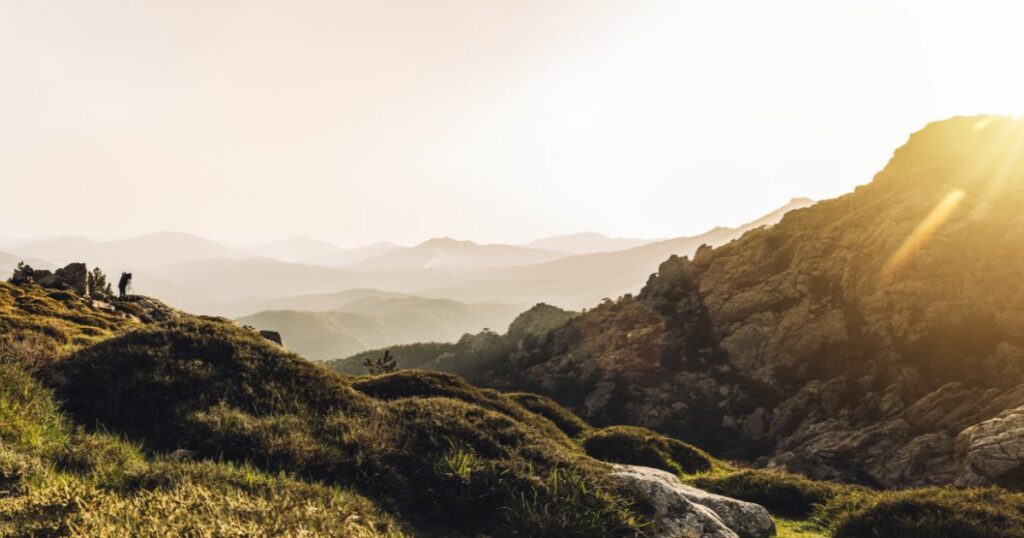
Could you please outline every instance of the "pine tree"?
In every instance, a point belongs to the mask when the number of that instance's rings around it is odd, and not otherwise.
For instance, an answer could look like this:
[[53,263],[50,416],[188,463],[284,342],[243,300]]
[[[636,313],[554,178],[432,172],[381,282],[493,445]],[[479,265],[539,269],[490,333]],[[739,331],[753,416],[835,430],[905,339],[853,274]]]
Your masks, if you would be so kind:
[[394,372],[397,368],[397,365],[394,356],[391,355],[389,350],[385,350],[383,355],[375,358],[371,357],[367,357],[363,362],[371,375],[385,374]]
[[88,288],[91,297],[95,299],[103,299],[113,297],[113,292],[110,283],[106,280],[106,276],[99,267],[94,267],[92,271],[88,274]]

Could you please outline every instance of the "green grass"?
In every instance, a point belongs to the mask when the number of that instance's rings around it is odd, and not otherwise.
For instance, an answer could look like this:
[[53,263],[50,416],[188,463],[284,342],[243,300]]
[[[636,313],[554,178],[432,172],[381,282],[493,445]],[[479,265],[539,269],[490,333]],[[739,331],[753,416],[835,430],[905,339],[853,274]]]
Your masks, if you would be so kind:
[[776,518],[776,538],[826,538],[830,536],[829,532],[815,523],[810,521],[794,520]]
[[287,477],[267,475],[255,469],[208,462],[184,463],[158,461],[144,463],[130,473],[127,480],[111,483],[92,473],[50,473],[46,479],[21,489],[13,496],[0,496],[0,536],[244,536],[301,535],[312,536],[340,535],[359,537],[395,537],[403,535],[401,527],[363,496],[342,489],[304,483]]
[[120,314],[92,307],[91,302],[72,293],[56,290],[50,290],[34,285],[21,286],[0,281],[0,335],[5,336],[16,334],[23,337],[30,335],[43,335],[51,341],[53,345],[65,353],[103,340],[137,324],[129,318]]

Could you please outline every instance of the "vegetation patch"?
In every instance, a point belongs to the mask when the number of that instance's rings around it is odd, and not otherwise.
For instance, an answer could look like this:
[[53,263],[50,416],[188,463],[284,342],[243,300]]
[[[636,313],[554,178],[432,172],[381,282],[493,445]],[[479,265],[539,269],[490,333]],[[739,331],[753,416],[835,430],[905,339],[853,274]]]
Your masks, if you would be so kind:
[[362,377],[353,382],[353,388],[376,399],[387,400],[411,397],[443,397],[456,399],[504,414],[527,424],[564,445],[572,443],[559,427],[543,413],[532,412],[512,398],[493,389],[479,388],[469,384],[457,376],[445,373],[421,370],[401,370],[387,375]]
[[723,472],[694,477],[690,481],[695,487],[730,497],[760,504],[777,516],[792,518],[807,518],[823,505],[839,495],[854,491],[867,491],[856,487],[811,480],[799,475],[765,470],[747,469],[735,471]]
[[949,487],[931,488],[875,493],[852,499],[842,499],[823,509],[823,517],[829,518],[835,538],[855,538],[867,536],[882,538],[930,538],[941,536],[964,538],[1024,538],[1024,494],[1008,492],[1000,488],[960,489]]
[[586,422],[551,399],[534,393],[517,392],[515,393],[506,393],[505,396],[513,400],[529,411],[546,418],[552,422],[567,435],[575,438],[592,429]]
[[594,431],[584,438],[583,446],[588,455],[601,460],[624,464],[645,466],[665,470],[679,475],[701,473],[710,471],[716,466],[713,458],[703,451],[683,442],[640,427],[626,426],[613,426]]

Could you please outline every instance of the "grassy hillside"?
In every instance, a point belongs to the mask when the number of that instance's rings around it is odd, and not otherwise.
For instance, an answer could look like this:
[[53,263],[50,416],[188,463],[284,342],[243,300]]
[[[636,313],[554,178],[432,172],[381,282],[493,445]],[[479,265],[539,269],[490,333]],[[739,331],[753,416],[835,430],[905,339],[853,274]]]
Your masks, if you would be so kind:
[[0,285],[3,335],[0,345],[0,536],[161,535],[237,536],[254,535],[432,536],[643,536],[647,512],[611,479],[606,461],[654,466],[672,471],[699,487],[758,502],[798,522],[780,521],[780,529],[789,536],[823,536],[831,529],[839,536],[943,536],[948,528],[962,536],[1015,536],[1024,504],[1019,496],[999,489],[971,490],[931,489],[905,493],[876,493],[860,488],[815,482],[797,476],[738,468],[685,443],[637,427],[595,429],[549,399],[526,393],[508,394],[477,388],[452,375],[412,370],[380,376],[353,377],[335,373],[299,357],[226,320],[154,312],[166,308],[153,301],[137,301],[104,311],[76,297],[32,286]]

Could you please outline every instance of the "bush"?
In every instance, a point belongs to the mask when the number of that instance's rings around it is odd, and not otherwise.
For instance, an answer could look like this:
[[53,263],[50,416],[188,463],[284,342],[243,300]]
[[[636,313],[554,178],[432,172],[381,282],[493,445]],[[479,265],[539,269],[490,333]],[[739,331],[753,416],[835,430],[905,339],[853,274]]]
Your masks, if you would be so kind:
[[968,538],[1024,538],[1024,494],[1010,493],[999,488],[969,489],[963,490],[947,487],[878,493],[860,498],[858,503],[843,502],[847,509],[836,511],[834,506],[825,508],[826,513],[831,513],[835,538],[856,538],[867,536],[878,538],[926,538],[945,537]]
[[506,393],[505,396],[513,400],[529,411],[546,418],[552,422],[568,436],[576,437],[592,428],[586,422],[551,399],[547,397],[531,393],[520,392],[516,393]]
[[691,474],[711,471],[715,465],[712,457],[699,449],[680,441],[643,428],[628,426],[613,426],[590,433],[583,441],[583,446],[587,454],[595,458],[610,462],[651,467],[679,474]]
[[693,485],[704,490],[726,496],[759,504],[778,516],[793,518],[804,518],[809,516],[819,507],[842,493],[859,490],[859,488],[811,480],[798,475],[772,471],[758,470],[741,470],[741,471],[717,473],[696,477],[692,481]]

